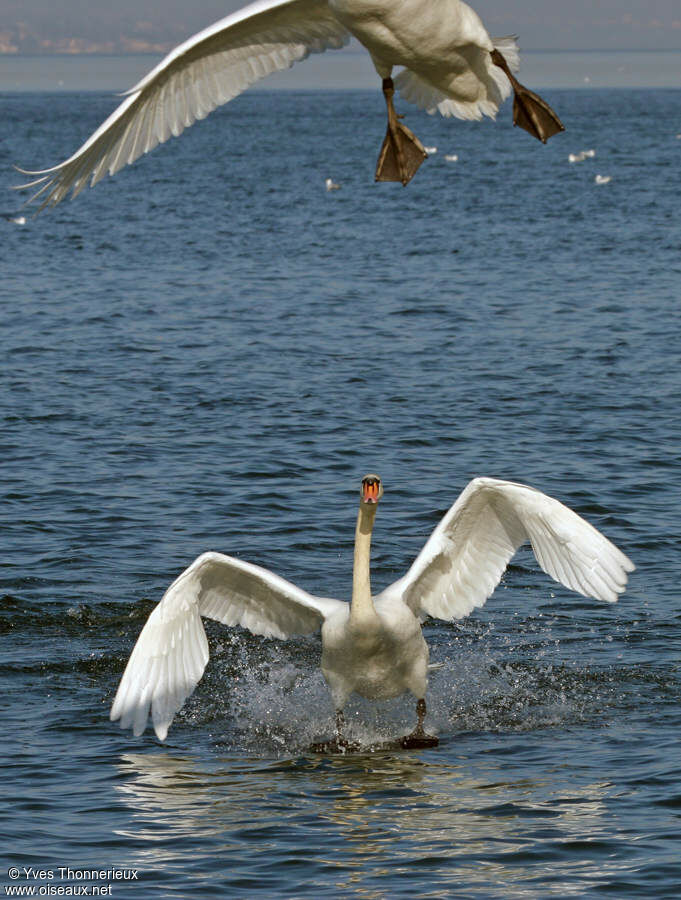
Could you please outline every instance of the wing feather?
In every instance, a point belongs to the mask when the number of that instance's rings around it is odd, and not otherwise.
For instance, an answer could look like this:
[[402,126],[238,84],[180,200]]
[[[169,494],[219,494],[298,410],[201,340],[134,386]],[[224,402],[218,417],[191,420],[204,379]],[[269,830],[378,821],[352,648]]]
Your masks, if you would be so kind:
[[209,658],[209,650],[201,615],[231,625],[240,625],[254,633],[284,639],[292,635],[316,631],[327,616],[343,605],[340,601],[315,597],[265,569],[218,553],[204,553],[174,581],[150,615],[135,645],[121,680],[111,711],[111,720],[120,719],[121,728],[132,727],[136,736],[145,730],[150,708],[155,731],[160,740],[164,740],[174,716],[198,684]]
[[594,527],[558,501],[528,486],[489,478],[475,478],[466,488],[439,524],[406,575],[385,590],[381,597],[390,598],[401,597],[417,615],[429,615],[449,620],[462,618],[485,603],[498,584],[510,560],[521,545],[529,540],[540,567],[554,579],[578,593],[612,603],[626,587],[628,573],[635,568],[632,562]]
[[220,105],[226,103],[256,81],[276,71],[288,68],[310,54],[340,48],[349,42],[349,34],[332,13],[326,0],[258,0],[198,33],[173,50],[129,92],[119,106],[73,155],[59,165],[39,171],[18,169],[25,174],[38,177],[18,188],[42,186],[28,201],[42,200],[40,209],[58,204],[71,190],[75,197],[90,181],[91,187],[107,173],[112,175],[173,135],[178,136],[185,129]]

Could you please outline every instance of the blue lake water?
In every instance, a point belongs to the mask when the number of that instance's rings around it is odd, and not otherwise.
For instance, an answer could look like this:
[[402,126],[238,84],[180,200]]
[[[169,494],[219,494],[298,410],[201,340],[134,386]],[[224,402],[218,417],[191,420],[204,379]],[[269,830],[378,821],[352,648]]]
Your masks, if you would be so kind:
[[[519,42],[521,53],[521,79],[537,88],[681,88],[681,50],[651,51],[612,50],[582,51],[531,50],[520,35]],[[0,91],[125,91],[136,83],[161,60],[162,54],[99,55],[73,54],[28,56],[22,55],[0,54]],[[271,76],[253,86],[252,90],[349,89],[377,89],[377,78],[369,54],[354,40],[349,47],[337,52],[313,55],[303,64]]]
[[[110,884],[113,897],[413,898],[678,897],[681,878],[680,702],[681,394],[681,90],[556,90],[546,93],[568,128],[545,147],[511,126],[508,105],[494,124],[445,121],[406,108],[407,122],[436,151],[408,187],[373,184],[373,169],[385,126],[381,92],[255,92],[243,96],[126,171],[35,219],[21,209],[10,164],[43,167],[69,155],[114,107],[111,97],[97,93],[1,93],[0,218],[2,549],[0,576],[3,885]],[[619,604],[608,606],[571,594],[542,574],[528,549],[519,554],[487,606],[460,623],[427,622],[432,659],[445,664],[430,679],[428,723],[442,738],[436,750],[319,757],[308,753],[309,741],[332,728],[332,709],[319,669],[318,638],[276,643],[208,622],[211,657],[205,677],[161,745],[150,730],[137,740],[107,720],[115,689],[140,627],[170,581],[201,551],[214,548],[268,567],[314,593],[348,597],[359,478],[376,470],[386,483],[372,544],[375,589],[403,574],[431,530],[473,475],[490,475],[528,482],[569,504],[613,539],[638,565]],[[382,704],[352,702],[346,712],[352,732],[366,739],[412,728],[413,701],[405,698]],[[136,871],[137,880],[81,881],[58,868]],[[571,165],[567,155],[587,148],[596,156]],[[53,874],[27,877],[22,866]],[[342,188],[325,192],[326,176]]]

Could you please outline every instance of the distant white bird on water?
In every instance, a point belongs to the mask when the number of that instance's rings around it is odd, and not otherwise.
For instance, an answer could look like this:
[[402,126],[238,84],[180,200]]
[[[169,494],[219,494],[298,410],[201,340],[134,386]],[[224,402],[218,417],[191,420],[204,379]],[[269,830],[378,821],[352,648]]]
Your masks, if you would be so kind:
[[446,154],[444,157],[445,160],[449,162],[454,162],[458,161],[458,155],[456,154]]
[[588,150],[584,150],[577,153],[570,153],[567,160],[571,163],[581,162],[588,158],[593,158],[595,155],[595,150],[592,149]]
[[340,189],[340,184],[334,182],[332,178],[326,178],[325,182],[325,186],[327,191],[334,191]]
[[601,175],[603,174],[597,174],[594,179],[595,183],[599,185],[608,184],[611,180],[611,176]]
[[322,753],[358,749],[343,736],[343,710],[352,692],[371,699],[387,699],[409,692],[416,698],[417,727],[399,742],[404,747],[436,746],[438,739],[424,731],[429,652],[420,625],[428,615],[449,621],[463,618],[482,605],[493,592],[515,551],[528,540],[543,571],[572,590],[608,602],[616,601],[634,567],[630,560],[596,529],[558,501],[528,486],[487,477],[472,480],[432,533],[406,575],[373,597],[370,582],[370,546],[377,505],[384,492],[380,477],[369,474],[362,479],[355,538],[351,603],[314,596],[265,569],[216,552],[203,553],[172,583],[144,626],[125,669],[111,711],[111,718],[138,735],[144,731],[150,710],[157,737],[163,741],[174,717],[201,678],[210,654],[200,616],[245,628],[256,634],[283,639],[321,630],[322,645],[321,668],[330,689],[336,712],[336,737],[312,747]]
[[[354,36],[368,51],[382,83],[389,125],[376,168],[376,180],[409,182],[427,154],[419,140],[400,122],[392,104],[395,86],[405,99],[429,111],[466,119],[494,118],[502,101],[514,90],[514,122],[542,141],[564,129],[558,117],[540,97],[523,87],[513,75],[519,64],[515,38],[491,39],[476,12],[460,0],[258,0],[201,31],[173,50],[128,93],[125,100],[69,159],[49,169],[21,172],[38,178],[20,187],[40,187],[31,199],[43,198],[42,206],[57,204],[72,190],[75,197],[84,187],[112,174],[245,90],[248,86],[274,71],[286,69],[315,52],[341,48]],[[391,75],[395,65],[404,67],[393,82]]]

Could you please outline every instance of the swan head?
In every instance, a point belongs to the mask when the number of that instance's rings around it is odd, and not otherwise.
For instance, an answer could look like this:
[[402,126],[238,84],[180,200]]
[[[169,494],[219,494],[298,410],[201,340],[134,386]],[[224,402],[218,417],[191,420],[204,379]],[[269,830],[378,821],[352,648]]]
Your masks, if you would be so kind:
[[360,496],[362,504],[371,505],[376,505],[383,495],[383,486],[380,477],[374,474],[366,474],[362,480],[361,485]]

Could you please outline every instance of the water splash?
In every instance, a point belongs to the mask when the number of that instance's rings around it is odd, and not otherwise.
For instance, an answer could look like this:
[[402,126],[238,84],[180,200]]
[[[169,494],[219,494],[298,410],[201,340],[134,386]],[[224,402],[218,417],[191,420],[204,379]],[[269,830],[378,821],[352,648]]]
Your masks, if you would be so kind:
[[[627,702],[632,670],[626,666],[601,668],[573,661],[519,660],[481,640],[464,634],[440,641],[437,647],[438,660],[445,664],[431,673],[427,697],[428,711],[427,726],[445,742],[465,732],[525,732],[586,722],[601,723]],[[308,752],[310,744],[333,734],[333,710],[330,696],[319,667],[320,643],[314,638],[279,643],[234,630],[213,644],[212,657],[202,683],[177,720],[208,731],[219,747],[246,753],[280,756]],[[381,745],[411,731],[415,723],[415,700],[408,694],[393,700],[377,702],[353,696],[345,709],[347,737],[365,747]],[[545,646],[555,649],[555,637],[548,631],[543,638]]]

